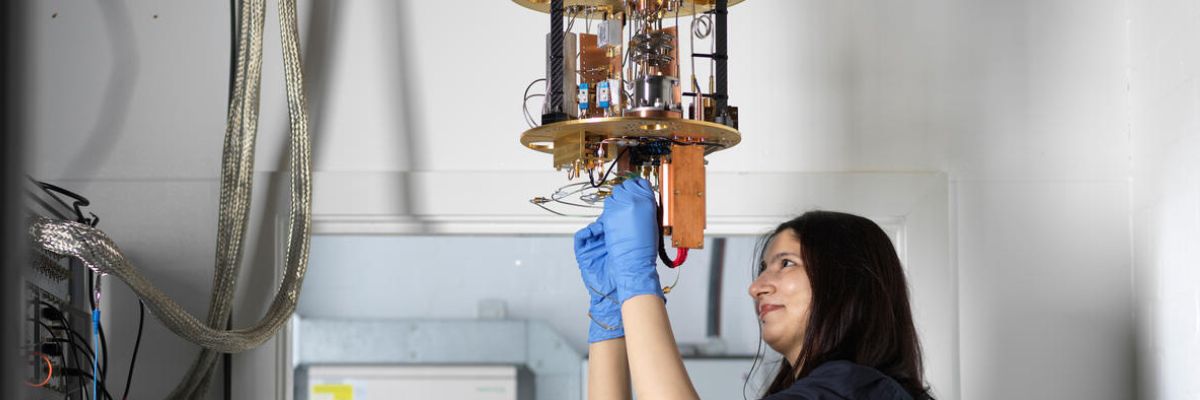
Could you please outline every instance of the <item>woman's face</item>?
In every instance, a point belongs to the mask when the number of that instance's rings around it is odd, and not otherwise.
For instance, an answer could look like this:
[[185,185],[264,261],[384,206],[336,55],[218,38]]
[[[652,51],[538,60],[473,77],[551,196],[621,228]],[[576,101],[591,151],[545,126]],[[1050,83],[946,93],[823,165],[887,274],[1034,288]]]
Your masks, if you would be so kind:
[[807,325],[812,297],[811,285],[801,255],[801,244],[795,233],[790,229],[779,233],[769,242],[765,252],[759,274],[749,287],[749,294],[753,298],[759,321],[762,326],[762,339],[773,349],[786,357],[794,364],[799,355],[802,342]]

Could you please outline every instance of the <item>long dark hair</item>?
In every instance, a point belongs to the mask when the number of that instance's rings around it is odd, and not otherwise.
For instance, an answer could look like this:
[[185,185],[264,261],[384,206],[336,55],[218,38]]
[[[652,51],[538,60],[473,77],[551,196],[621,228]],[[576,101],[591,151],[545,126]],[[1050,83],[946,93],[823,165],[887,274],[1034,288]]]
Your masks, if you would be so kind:
[[784,357],[775,377],[767,389],[766,395],[782,391],[823,363],[836,360],[845,360],[874,368],[895,380],[915,399],[930,398],[929,389],[924,382],[921,349],[913,321],[905,275],[894,247],[885,232],[873,221],[856,215],[826,211],[811,211],[780,225],[763,241],[764,245],[783,231],[792,231],[801,242],[801,255],[812,288],[812,299],[807,328],[803,335],[802,348],[794,366]]

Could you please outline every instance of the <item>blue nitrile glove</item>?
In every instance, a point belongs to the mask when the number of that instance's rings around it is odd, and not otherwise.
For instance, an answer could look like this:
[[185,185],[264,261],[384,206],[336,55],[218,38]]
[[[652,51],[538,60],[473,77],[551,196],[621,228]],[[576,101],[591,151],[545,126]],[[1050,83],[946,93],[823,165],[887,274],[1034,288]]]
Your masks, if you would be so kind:
[[604,210],[599,220],[603,227],[609,257],[606,267],[608,274],[616,285],[618,298],[621,303],[634,296],[648,294],[654,294],[665,300],[656,269],[656,259],[659,237],[659,228],[657,220],[657,204],[649,182],[640,178],[631,178],[614,188],[611,195],[605,199]]
[[575,233],[575,253],[584,284],[590,295],[590,303],[588,315],[590,320],[588,339],[589,343],[624,337],[620,305],[616,297],[616,287],[606,272],[605,265],[608,253],[606,247],[603,228],[599,222],[595,222]]

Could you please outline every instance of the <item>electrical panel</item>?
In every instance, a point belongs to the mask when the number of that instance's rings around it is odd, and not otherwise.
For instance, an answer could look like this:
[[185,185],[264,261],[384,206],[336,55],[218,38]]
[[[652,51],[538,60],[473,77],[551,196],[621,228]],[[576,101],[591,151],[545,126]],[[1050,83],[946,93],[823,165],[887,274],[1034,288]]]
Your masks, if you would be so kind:
[[[14,288],[22,293],[20,320],[20,342],[24,360],[22,373],[26,391],[24,398],[35,399],[81,397],[92,390],[92,377],[99,375],[101,380],[96,386],[101,392],[98,398],[105,397],[104,378],[106,371],[102,365],[97,375],[93,369],[96,359],[90,313],[91,306],[87,284],[88,270],[75,260],[35,250],[31,252],[28,266],[21,268],[19,287]],[[85,213],[84,208],[90,204],[86,198],[63,188],[42,182],[30,180],[25,187],[27,212],[45,217],[95,224],[99,221],[95,214]]]

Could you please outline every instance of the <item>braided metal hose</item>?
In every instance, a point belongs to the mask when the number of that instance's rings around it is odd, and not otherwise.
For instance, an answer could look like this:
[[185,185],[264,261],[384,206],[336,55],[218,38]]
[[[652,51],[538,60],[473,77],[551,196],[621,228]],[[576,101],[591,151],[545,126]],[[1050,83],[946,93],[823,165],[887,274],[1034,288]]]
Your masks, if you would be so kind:
[[203,322],[190,314],[143,276],[104,232],[89,226],[73,222],[34,217],[29,231],[35,246],[52,253],[76,258],[92,270],[120,278],[144,301],[150,312],[174,333],[204,348],[187,377],[169,397],[186,399],[202,397],[220,353],[235,353],[256,347],[272,337],[286,324],[296,307],[307,265],[311,222],[311,151],[301,65],[295,0],[280,0],[278,4],[291,135],[290,146],[290,228],[286,253],[286,267],[281,283],[265,316],[250,328],[227,330],[222,327],[231,311],[237,276],[241,262],[250,206],[262,63],[262,40],[265,0],[245,0],[242,4],[234,83],[223,150],[217,245],[212,295],[208,318]]

